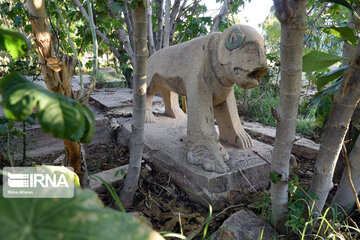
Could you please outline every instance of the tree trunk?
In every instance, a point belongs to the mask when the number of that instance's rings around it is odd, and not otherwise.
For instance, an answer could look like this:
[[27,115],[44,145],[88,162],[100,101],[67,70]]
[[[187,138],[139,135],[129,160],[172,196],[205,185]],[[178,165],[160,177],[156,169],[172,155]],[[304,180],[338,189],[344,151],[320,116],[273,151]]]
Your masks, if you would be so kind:
[[138,182],[140,172],[142,155],[143,154],[144,134],[145,111],[146,89],[146,70],[148,53],[147,46],[147,27],[148,27],[146,11],[143,0],[137,0],[137,5],[134,11],[134,39],[135,47],[134,45],[135,54],[134,77],[133,100],[134,104],[133,109],[132,128],[132,132],[130,154],[130,160],[126,179],[125,180],[124,185],[121,191],[120,198],[125,208],[129,208],[133,203],[134,197]]
[[321,144],[314,170],[314,175],[310,189],[310,192],[315,193],[318,198],[315,202],[321,211],[322,210],[329,192],[333,186],[332,180],[337,160],[341,150],[346,133],[348,129],[351,118],[358,103],[360,98],[360,42],[356,47],[348,69],[344,74],[343,81],[339,89],[334,98],[328,122],[324,132],[323,140]]
[[[72,79],[76,65],[77,60],[69,56],[64,56],[60,61],[55,54],[53,44],[45,10],[45,0],[28,0],[27,5],[29,12],[29,16],[38,52],[44,78],[47,88],[52,91],[59,93],[71,98],[74,98],[75,96],[72,90]],[[73,142],[68,140],[64,140],[66,155],[66,162],[69,166],[74,168],[75,173],[79,176],[81,185],[86,187],[87,183],[87,171],[84,167],[86,166],[85,159],[82,150],[82,145],[78,142]]]
[[163,44],[163,48],[169,47],[170,35],[170,28],[171,30],[170,21],[170,10],[171,0],[166,0],[165,13],[165,26],[164,31]]
[[[354,205],[355,201],[355,196],[350,184],[348,175],[347,168],[345,168],[340,182],[339,187],[333,200],[333,203],[340,205],[344,210],[351,211]],[[351,176],[352,181],[355,188],[356,193],[359,194],[360,188],[360,137],[358,137],[349,157]]]
[[156,50],[158,50],[162,48],[163,30],[163,0],[157,0],[158,6],[158,27],[156,39],[157,39],[156,44]]
[[215,18],[214,16],[212,28],[211,32],[215,32],[219,31],[219,26],[222,19],[227,15],[228,9],[228,0],[224,0],[223,6],[222,6],[220,11],[218,15]]
[[128,32],[129,39],[132,46],[134,45],[133,38],[133,20],[131,19],[132,15],[127,6],[127,3],[124,3],[123,7],[123,11],[124,17]]
[[274,114],[277,121],[276,136],[272,155],[271,174],[277,177],[278,181],[272,180],[271,185],[272,213],[276,228],[282,233],[285,229],[284,225],[288,217],[287,215],[288,193],[289,164],[293,143],[295,139],[296,122],[302,82],[301,76],[302,72],[302,57],[303,41],[306,22],[306,12],[307,0],[274,0],[274,4],[276,11],[276,16],[281,23],[281,41],[280,52],[281,64],[280,99],[279,108]]
[[153,33],[152,16],[152,4],[151,0],[147,0],[147,4],[148,12],[147,10],[148,24],[148,34],[149,52],[151,56],[155,51],[155,45]]
[[184,0],[184,1],[179,10],[175,12],[175,7],[178,1],[180,6],[180,1],[175,0],[174,6],[172,14],[171,19],[174,18],[174,20],[171,20],[171,26],[172,28],[170,34],[170,38],[173,38],[175,32],[177,28],[177,26],[181,19],[181,17],[184,11],[186,6],[187,0]]
[[[340,205],[344,209],[350,211],[355,203],[355,198],[351,186],[349,182],[348,171],[346,166],[343,171],[342,177],[340,182],[339,187],[333,200],[333,203]],[[355,188],[357,193],[359,193],[360,187],[360,138],[358,137],[352,150],[349,157],[350,167],[350,173]],[[344,43],[342,57],[351,59],[352,55],[354,51],[354,46],[345,41]],[[348,26],[357,30],[360,30],[360,24],[359,20],[355,17],[353,12],[351,10]],[[349,60],[342,60],[342,66],[349,65]],[[354,7],[355,11],[359,14],[359,8]],[[352,117],[352,121],[358,121],[358,119],[353,120],[355,113]],[[357,109],[360,109],[359,105],[358,103]]]

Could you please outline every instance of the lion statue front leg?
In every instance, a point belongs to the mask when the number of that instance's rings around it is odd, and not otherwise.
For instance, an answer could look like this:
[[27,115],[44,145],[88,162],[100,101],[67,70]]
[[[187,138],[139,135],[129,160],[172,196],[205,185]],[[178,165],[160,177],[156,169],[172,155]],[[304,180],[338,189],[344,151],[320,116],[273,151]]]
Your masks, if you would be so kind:
[[212,93],[201,83],[199,83],[198,87],[189,87],[187,96],[189,101],[188,117],[187,136],[185,147],[187,161],[192,164],[201,165],[205,170],[215,172],[223,173],[229,171],[229,169],[225,162],[230,158],[224,147],[218,142],[218,136],[216,132],[213,111],[213,100]]
[[224,102],[214,107],[214,114],[218,124],[220,133],[220,140],[224,141],[241,149],[248,148],[253,146],[253,142],[251,138],[245,131],[240,121],[237,109],[234,92],[233,89],[227,98]]

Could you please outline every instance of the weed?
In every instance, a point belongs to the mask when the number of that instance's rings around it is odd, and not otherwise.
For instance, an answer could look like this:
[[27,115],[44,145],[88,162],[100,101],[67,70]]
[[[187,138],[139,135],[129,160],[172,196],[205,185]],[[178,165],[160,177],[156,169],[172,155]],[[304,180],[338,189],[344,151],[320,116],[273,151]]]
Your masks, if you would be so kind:
[[[248,120],[258,122],[266,125],[275,127],[277,123],[271,114],[271,108],[278,108],[279,102],[279,89],[278,85],[270,83],[265,81],[257,87],[249,90],[245,90],[235,86],[234,90],[235,92],[235,96],[238,102],[238,110],[240,115],[245,117]],[[314,132],[316,118],[314,110],[309,114],[305,115],[306,104],[307,100],[304,98],[301,102],[299,108],[299,115],[297,121],[297,126],[296,130],[297,132],[312,138],[316,136]]]

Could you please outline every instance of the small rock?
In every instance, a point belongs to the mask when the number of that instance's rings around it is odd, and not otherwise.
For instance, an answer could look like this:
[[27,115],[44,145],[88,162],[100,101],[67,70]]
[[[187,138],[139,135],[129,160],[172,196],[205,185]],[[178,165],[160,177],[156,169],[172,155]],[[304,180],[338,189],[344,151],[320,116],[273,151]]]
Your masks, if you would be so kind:
[[[217,235],[212,238],[212,240],[257,240],[261,239],[264,240],[268,240],[277,239],[278,234],[271,226],[256,216],[253,212],[249,211],[242,210],[233,214],[224,222],[220,228],[225,230],[220,231]],[[262,233],[262,238],[260,237]]]

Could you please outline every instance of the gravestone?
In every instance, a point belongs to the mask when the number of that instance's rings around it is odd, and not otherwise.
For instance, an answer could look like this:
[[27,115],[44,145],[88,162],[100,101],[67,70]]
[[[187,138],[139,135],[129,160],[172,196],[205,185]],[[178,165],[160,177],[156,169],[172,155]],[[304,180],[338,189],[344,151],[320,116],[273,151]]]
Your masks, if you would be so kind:
[[[168,173],[175,183],[186,191],[191,199],[199,202],[207,207],[207,202],[209,202],[215,210],[220,209],[229,203],[235,203],[239,201],[245,192],[258,190],[269,186],[270,165],[272,146],[254,140],[254,145],[246,149],[240,149],[224,143],[222,143],[228,153],[230,158],[226,163],[229,169],[229,172],[220,173],[207,171],[200,165],[189,164],[186,160],[186,152],[184,152],[184,147],[186,135],[186,120],[179,120],[163,116],[155,116],[155,123],[145,123],[145,136],[144,159],[150,162],[160,172]],[[122,118],[117,120],[122,126],[117,138],[120,145],[130,145],[131,131],[131,118]]]

